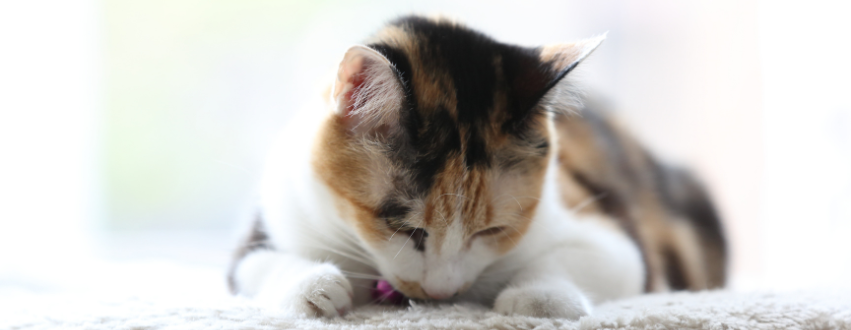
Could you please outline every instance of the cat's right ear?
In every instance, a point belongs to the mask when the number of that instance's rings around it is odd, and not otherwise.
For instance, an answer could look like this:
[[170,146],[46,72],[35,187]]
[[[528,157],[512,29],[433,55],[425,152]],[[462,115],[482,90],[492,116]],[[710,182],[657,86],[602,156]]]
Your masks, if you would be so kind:
[[404,90],[392,64],[387,58],[373,49],[363,46],[352,46],[346,53],[339,67],[332,94],[336,107],[336,113],[352,133],[361,134],[370,132],[391,130],[398,126],[400,109],[404,98]]

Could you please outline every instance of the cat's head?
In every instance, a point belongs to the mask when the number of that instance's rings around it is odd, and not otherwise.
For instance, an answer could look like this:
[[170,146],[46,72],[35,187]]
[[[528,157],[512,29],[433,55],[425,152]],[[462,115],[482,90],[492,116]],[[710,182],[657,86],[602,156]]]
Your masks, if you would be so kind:
[[602,38],[573,43],[534,48],[526,48],[503,44],[448,20],[407,17],[389,24],[366,45],[349,48],[340,65],[332,96],[336,111],[323,126],[315,150],[313,167],[333,193],[338,211],[355,229],[383,276],[408,297],[440,299],[450,297],[470,286],[484,268],[517,245],[528,229],[538,204],[552,147],[548,92],[601,42]]

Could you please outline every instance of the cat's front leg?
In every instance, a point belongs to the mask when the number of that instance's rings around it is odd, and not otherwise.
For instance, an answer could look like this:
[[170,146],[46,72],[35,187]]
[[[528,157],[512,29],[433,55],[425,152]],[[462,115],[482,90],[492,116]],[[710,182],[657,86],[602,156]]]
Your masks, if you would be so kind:
[[572,234],[556,242],[550,247],[543,247],[519,256],[517,260],[527,260],[523,268],[509,280],[509,285],[497,297],[494,303],[494,310],[508,314],[518,314],[542,317],[559,317],[575,319],[592,313],[592,306],[601,302],[640,294],[644,288],[645,272],[640,250],[626,235],[600,225],[590,219],[583,219],[587,221],[578,221],[571,229]]
[[342,273],[339,268],[329,263],[320,263],[284,253],[268,250],[259,250],[251,253],[244,257],[237,266],[234,275],[239,294],[251,297],[259,303],[297,314],[316,317],[333,317],[345,315],[352,307],[353,290],[350,282]]
[[499,294],[494,304],[494,310],[501,313],[510,315],[515,314],[539,317],[551,317],[571,319],[575,320],[592,312],[592,305],[588,298],[569,280],[556,277],[529,279],[509,286]]

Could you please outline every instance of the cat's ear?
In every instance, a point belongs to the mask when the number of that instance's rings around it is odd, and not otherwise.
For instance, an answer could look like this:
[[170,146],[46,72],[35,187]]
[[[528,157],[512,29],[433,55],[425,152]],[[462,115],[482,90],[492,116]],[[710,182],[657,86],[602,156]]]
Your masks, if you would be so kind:
[[606,37],[606,34],[600,36],[571,43],[563,43],[548,45],[539,48],[539,60],[549,69],[551,77],[550,84],[555,84],[563,78],[598,47]]
[[336,114],[341,117],[347,128],[354,133],[363,133],[378,130],[386,131],[398,125],[400,108],[404,99],[404,90],[392,64],[387,58],[373,49],[363,46],[353,46],[346,52],[338,70],[337,77],[332,94],[336,107]]
[[536,48],[531,53],[538,58],[516,61],[517,73],[512,82],[512,90],[521,108],[529,108],[539,101],[545,94],[557,84],[583,60],[599,46],[605,38],[605,34],[600,36],[571,43],[554,44]]

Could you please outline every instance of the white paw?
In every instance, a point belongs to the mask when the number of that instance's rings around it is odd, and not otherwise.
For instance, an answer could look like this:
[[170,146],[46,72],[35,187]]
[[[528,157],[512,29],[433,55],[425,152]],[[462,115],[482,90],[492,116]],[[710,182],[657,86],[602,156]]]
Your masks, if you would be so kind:
[[[352,309],[352,303],[353,291],[350,283],[336,266],[328,264],[313,265],[307,269],[288,269],[288,276],[282,276],[275,279],[275,284],[264,288],[257,298],[302,315],[317,317],[331,317],[342,316]],[[294,274],[290,272],[299,272]]]
[[572,285],[548,285],[544,283],[525,285],[506,288],[497,298],[494,305],[494,311],[509,315],[516,314],[538,317],[547,317],[564,318],[575,320],[591,313],[591,305],[588,299]]

